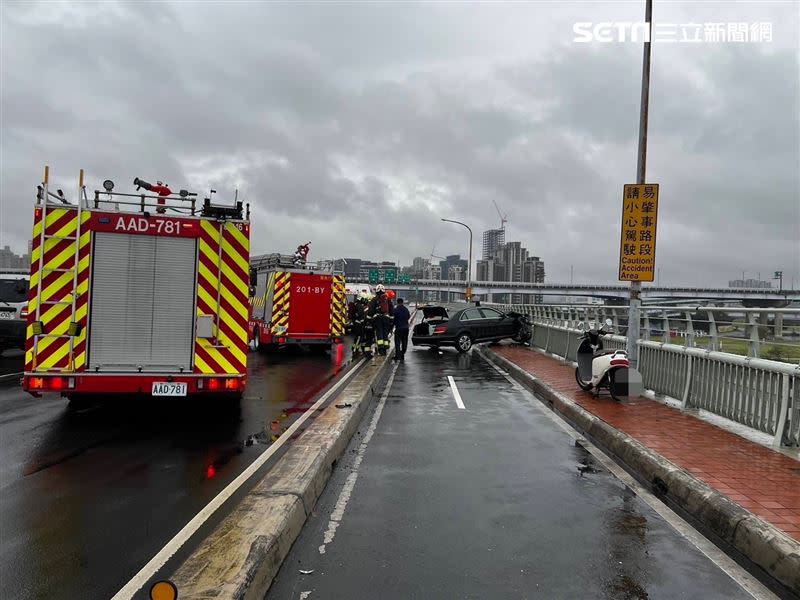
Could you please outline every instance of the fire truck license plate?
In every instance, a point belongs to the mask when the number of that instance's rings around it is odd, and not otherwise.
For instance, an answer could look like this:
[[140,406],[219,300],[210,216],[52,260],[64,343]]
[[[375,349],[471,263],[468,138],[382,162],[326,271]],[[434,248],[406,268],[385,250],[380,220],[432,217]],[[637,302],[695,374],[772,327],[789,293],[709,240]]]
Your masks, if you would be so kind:
[[187,396],[187,383],[183,382],[153,382],[152,387],[152,396]]

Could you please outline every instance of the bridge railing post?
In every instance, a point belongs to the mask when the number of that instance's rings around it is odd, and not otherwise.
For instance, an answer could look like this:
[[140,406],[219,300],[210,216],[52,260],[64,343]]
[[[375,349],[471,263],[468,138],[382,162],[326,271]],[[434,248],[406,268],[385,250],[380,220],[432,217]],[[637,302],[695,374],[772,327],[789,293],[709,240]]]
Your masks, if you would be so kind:
[[719,338],[717,326],[714,315],[714,311],[710,310],[706,310],[706,315],[708,320],[709,328],[709,334],[710,338],[709,342],[708,349],[712,351],[719,351]]
[[662,326],[664,332],[662,341],[667,344],[671,343],[670,326],[669,315],[667,309],[662,309],[662,317],[663,321]]
[[619,333],[619,309],[613,306],[612,311],[613,333],[618,336]]
[[695,339],[693,323],[692,318],[692,313],[689,311],[685,311],[686,325],[684,340],[684,346],[689,347],[695,347]]
[[643,320],[643,324],[644,330],[640,334],[641,339],[648,341],[650,340],[650,325],[649,312],[646,308],[642,310]]
[[754,312],[747,312],[746,314],[749,331],[748,356],[758,358],[760,353],[759,325],[758,320],[758,315]]

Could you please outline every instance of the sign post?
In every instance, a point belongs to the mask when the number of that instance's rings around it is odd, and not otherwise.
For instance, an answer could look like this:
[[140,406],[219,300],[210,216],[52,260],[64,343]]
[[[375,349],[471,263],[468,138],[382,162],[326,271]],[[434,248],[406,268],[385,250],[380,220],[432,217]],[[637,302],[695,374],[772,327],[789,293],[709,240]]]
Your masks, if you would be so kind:
[[[646,0],[645,20],[647,28],[647,33],[644,44],[641,89],[640,112],[637,169],[637,184],[641,185],[645,184],[646,174],[647,140],[649,105],[649,92],[652,22],[652,0]],[[638,369],[638,341],[640,332],[641,281],[632,279],[630,291],[626,348],[630,364],[634,369]]]

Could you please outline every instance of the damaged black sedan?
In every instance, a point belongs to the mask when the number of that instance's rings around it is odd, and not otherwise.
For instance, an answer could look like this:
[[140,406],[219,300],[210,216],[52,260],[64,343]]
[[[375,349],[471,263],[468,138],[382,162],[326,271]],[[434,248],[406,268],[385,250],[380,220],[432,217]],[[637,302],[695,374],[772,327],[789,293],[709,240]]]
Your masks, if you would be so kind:
[[420,309],[423,315],[422,322],[413,327],[412,342],[413,346],[446,347],[453,347],[462,353],[468,352],[474,343],[491,342],[509,338],[519,343],[526,343],[530,341],[532,334],[531,322],[526,315],[514,312],[504,313],[496,309],[487,307],[471,307],[458,310],[450,315],[445,307],[436,305],[428,305]]

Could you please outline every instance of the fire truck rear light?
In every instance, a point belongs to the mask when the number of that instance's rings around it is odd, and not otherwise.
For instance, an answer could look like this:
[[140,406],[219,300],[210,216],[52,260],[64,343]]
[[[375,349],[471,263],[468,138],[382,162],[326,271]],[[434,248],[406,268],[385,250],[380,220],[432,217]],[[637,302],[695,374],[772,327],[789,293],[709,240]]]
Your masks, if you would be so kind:
[[58,377],[33,377],[29,379],[29,388],[33,390],[51,390],[74,389],[75,385],[75,378],[71,377]]
[[212,391],[216,391],[219,390],[220,386],[220,380],[216,378],[211,378],[209,379],[208,380],[208,389]]
[[282,344],[286,342],[285,338],[280,338],[279,337],[278,342]]
[[236,378],[226,378],[225,381],[225,389],[229,391],[235,391],[239,389],[239,380]]
[[20,311],[20,318],[25,319],[26,319],[28,315],[28,311],[27,308],[21,308]]
[[447,332],[447,327],[445,326],[436,326],[434,330],[433,334],[443,334]]

